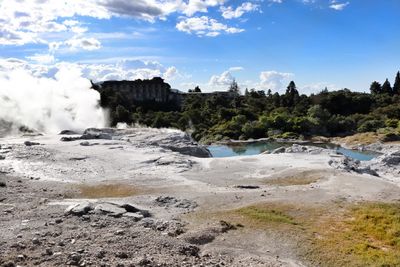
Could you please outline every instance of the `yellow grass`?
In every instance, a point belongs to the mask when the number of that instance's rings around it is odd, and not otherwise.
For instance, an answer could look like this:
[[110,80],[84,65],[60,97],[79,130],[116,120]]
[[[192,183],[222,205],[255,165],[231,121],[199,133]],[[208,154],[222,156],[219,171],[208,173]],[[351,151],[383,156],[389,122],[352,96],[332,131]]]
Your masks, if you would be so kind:
[[317,182],[321,179],[323,178],[322,173],[313,171],[306,171],[293,175],[279,177],[266,180],[265,179],[265,184],[272,185],[283,186],[302,185],[306,185]]
[[139,194],[141,192],[135,187],[130,185],[124,184],[102,184],[98,185],[80,185],[79,188],[80,193],[79,197],[90,198],[105,198],[122,197],[126,197]]

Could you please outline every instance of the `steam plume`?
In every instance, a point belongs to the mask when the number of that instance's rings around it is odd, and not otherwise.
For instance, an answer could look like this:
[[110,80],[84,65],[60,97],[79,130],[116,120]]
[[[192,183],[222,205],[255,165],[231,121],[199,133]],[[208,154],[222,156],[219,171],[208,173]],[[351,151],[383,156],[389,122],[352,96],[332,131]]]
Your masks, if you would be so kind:
[[106,123],[105,114],[103,110],[97,105],[100,98],[99,92],[90,89],[91,85],[89,80],[82,77],[80,69],[69,66],[61,66],[53,78],[41,77],[35,76],[32,72],[24,68],[16,68],[10,69],[6,68],[0,69],[0,127],[4,127],[4,125],[24,126],[39,131],[47,133],[56,133],[65,129],[75,130],[79,131],[89,127],[104,127]]

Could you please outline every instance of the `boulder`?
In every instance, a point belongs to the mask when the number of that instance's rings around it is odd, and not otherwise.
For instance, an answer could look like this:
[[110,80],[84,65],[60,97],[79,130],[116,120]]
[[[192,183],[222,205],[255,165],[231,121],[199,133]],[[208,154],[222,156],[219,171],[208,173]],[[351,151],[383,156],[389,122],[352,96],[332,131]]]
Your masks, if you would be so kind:
[[24,142],[25,146],[31,146],[40,145],[40,143],[30,141],[26,141]]
[[80,140],[80,137],[67,137],[63,136],[65,137],[61,137],[60,141],[66,142],[77,141],[75,140]]
[[81,216],[86,214],[93,209],[93,208],[92,204],[86,201],[84,202],[83,202],[69,206],[65,211],[66,214],[70,214],[78,216]]
[[105,214],[109,215],[113,217],[120,217],[127,212],[126,209],[123,208],[113,203],[100,203],[102,204],[97,204],[94,209],[94,212],[98,214]]
[[85,142],[81,142],[80,145],[83,146],[90,146],[90,143],[87,141],[83,141]]
[[78,133],[74,131],[70,130],[63,130],[58,134],[61,135],[77,135]]
[[379,174],[369,166],[365,166],[365,164],[361,164],[360,160],[355,160],[345,156],[340,157],[342,158],[337,159],[333,159],[329,161],[329,165],[337,169],[342,170],[349,172],[355,172],[361,174],[366,174],[374,176],[379,176]]
[[286,152],[286,148],[284,147],[280,147],[276,149],[271,152],[271,154],[276,154],[285,153]]
[[199,205],[195,202],[190,200],[184,199],[178,199],[174,197],[170,196],[158,196],[155,201],[157,205],[167,207],[173,207],[187,209],[194,209]]
[[162,148],[167,149],[186,155],[202,158],[208,158],[212,156],[211,153],[206,147],[198,145],[161,145]]
[[396,151],[398,152],[394,152],[378,157],[378,159],[377,160],[389,166],[396,166],[400,165],[400,151]]

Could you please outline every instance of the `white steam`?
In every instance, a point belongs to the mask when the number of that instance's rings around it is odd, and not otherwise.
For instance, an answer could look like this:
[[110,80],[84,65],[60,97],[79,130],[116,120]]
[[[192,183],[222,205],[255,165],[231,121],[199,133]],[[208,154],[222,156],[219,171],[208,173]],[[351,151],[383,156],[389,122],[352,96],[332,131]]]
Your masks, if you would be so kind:
[[60,67],[54,77],[54,78],[40,77],[35,76],[32,72],[24,68],[0,68],[0,128],[1,126],[1,121],[11,123],[18,126],[25,126],[29,128],[47,133],[58,133],[59,131],[67,129],[79,131],[91,127],[104,127],[106,123],[106,119],[104,111],[99,106],[99,102],[100,96],[98,92],[90,89],[91,85],[90,81],[82,77],[80,69],[69,66]]

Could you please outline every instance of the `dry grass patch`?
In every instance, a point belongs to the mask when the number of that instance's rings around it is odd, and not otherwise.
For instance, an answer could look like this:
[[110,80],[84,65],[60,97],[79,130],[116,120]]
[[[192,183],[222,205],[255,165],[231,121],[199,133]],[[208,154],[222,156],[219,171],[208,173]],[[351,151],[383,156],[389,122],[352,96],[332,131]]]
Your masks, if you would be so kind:
[[349,208],[344,212],[335,216],[328,216],[311,223],[310,229],[314,236],[310,246],[308,257],[313,263],[320,263],[324,266],[383,266],[388,267],[400,266],[400,204],[374,203],[364,203]]
[[234,225],[242,225],[246,231],[257,230],[272,231],[282,235],[283,240],[292,240],[297,243],[299,257],[304,259],[306,266],[322,266],[326,267],[353,266],[357,267],[372,266],[391,267],[400,266],[400,203],[372,203],[348,204],[344,203],[313,207],[280,203],[263,203],[226,211],[196,214],[192,219],[198,223],[222,220],[227,221]]
[[264,183],[268,185],[285,186],[302,185],[306,185],[318,182],[318,181],[324,177],[322,172],[317,171],[302,171],[304,172],[300,172],[297,174],[280,177],[269,179],[264,181]]
[[210,221],[219,221],[221,220],[229,222],[235,225],[241,225],[249,229],[277,229],[281,227],[288,228],[292,228],[299,224],[296,218],[302,212],[304,212],[292,205],[280,203],[262,203],[229,210],[211,212],[207,211],[201,211],[187,216],[188,220],[198,223],[206,223]]
[[125,184],[101,184],[97,185],[83,185],[77,186],[80,192],[78,196],[86,198],[109,198],[126,197],[136,195],[143,193],[144,190],[140,190],[133,186]]
[[244,217],[243,219],[249,222],[254,225],[255,224],[263,224],[274,223],[281,224],[279,223],[296,225],[294,218],[279,209],[262,206],[250,206],[239,209],[233,212]]
[[348,146],[361,145],[359,144],[367,145],[375,143],[379,141],[383,138],[384,134],[379,134],[375,132],[369,132],[365,133],[361,133],[355,134],[354,135],[341,138],[335,138],[334,141],[339,143],[343,143],[347,145]]

